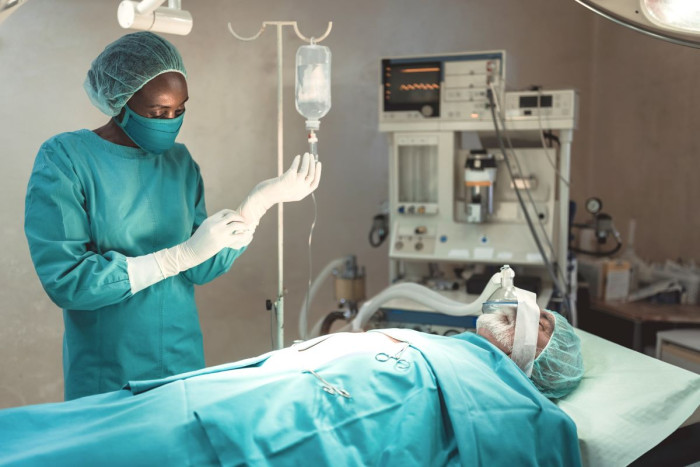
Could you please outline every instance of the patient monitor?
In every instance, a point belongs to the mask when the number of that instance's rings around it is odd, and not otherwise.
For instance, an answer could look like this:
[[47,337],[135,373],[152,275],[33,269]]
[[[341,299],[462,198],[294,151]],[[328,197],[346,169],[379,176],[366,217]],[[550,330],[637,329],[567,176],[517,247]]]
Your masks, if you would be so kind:
[[[555,285],[566,288],[568,226],[570,149],[577,118],[577,93],[573,90],[540,90],[510,91],[505,87],[512,72],[506,62],[506,51],[493,51],[411,57],[385,58],[381,62],[379,130],[387,134],[389,142],[390,283],[409,281],[433,286],[453,299],[469,303],[483,290],[483,283],[467,290],[469,274],[481,272],[487,279],[494,267],[506,263],[518,270],[518,275],[537,279],[541,307],[547,307]],[[393,313],[387,324],[397,324],[401,313],[421,310],[389,305],[384,311]],[[446,322],[447,327],[470,327],[470,322]]]

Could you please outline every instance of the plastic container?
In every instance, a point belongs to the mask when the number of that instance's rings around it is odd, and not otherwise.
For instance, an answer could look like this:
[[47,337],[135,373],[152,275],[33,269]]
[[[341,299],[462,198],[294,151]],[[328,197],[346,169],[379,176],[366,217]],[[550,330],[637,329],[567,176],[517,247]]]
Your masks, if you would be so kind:
[[307,129],[318,129],[320,119],[326,115],[331,107],[331,53],[328,47],[313,44],[300,46],[296,55],[296,87],[295,102],[297,111],[307,119]]
[[499,311],[503,312],[507,309],[512,309],[513,313],[517,312],[518,300],[514,288],[513,280],[514,272],[508,265],[504,265],[501,269],[501,286],[482,304],[482,313],[491,313]]

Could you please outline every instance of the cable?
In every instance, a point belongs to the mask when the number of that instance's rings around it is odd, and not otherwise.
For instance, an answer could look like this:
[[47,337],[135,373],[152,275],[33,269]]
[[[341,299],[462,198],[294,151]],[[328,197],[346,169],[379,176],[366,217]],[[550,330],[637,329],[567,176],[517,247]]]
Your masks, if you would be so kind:
[[558,289],[562,297],[562,305],[566,309],[565,316],[569,314],[570,307],[567,298],[567,290],[561,286],[553,267],[548,258],[538,236],[527,208],[517,185],[506,149],[499,125],[498,118],[496,115],[496,106],[495,93],[490,86],[487,92],[490,104],[490,108],[498,142],[501,151],[504,157],[506,167],[513,182],[516,195],[521,206],[534,240],[550,276],[556,289]]
[[325,335],[330,333],[330,329],[334,322],[338,320],[345,319],[345,314],[341,311],[333,311],[324,317],[321,326],[320,335]]
[[617,241],[617,245],[612,249],[608,251],[601,252],[584,250],[574,247],[570,246],[569,249],[574,252],[587,255],[598,257],[610,256],[618,252],[621,249],[622,243]]
[[[493,99],[491,102],[493,120],[496,127],[499,143],[502,143],[502,139],[498,130],[497,116],[503,128],[506,140],[509,148],[512,154],[512,158],[515,162],[521,177],[524,173],[521,166],[509,134],[506,130],[505,120],[500,113],[496,112],[494,116],[493,107],[494,102],[497,109],[499,107],[495,91],[492,84],[489,88],[490,92],[489,99]],[[504,158],[516,191],[519,200],[524,211],[527,210],[522,200],[509,163],[504,150]],[[541,219],[538,223],[552,255],[556,254],[555,253],[554,247]],[[524,189],[532,206],[534,211],[537,212],[537,206],[527,185]],[[556,272],[565,285],[568,282],[562,269],[562,265],[557,264]],[[539,238],[531,223],[527,223],[536,242],[538,242]],[[540,123],[540,139],[542,136],[543,131]],[[548,158],[546,143],[543,148]],[[526,212],[526,220],[530,219],[528,213]],[[561,175],[559,175],[560,180],[565,181]],[[543,248],[540,251],[544,258]],[[554,269],[552,265],[547,267]],[[547,264],[546,257],[545,258],[545,264]],[[557,174],[558,170],[554,167]]]
[[[542,97],[541,88],[539,87],[537,88],[538,96],[537,108],[538,110],[538,124],[540,132],[540,136],[543,146],[546,147],[546,144],[544,140],[544,131],[542,123],[542,118],[541,105]],[[545,149],[545,154],[550,164],[559,178],[567,187],[570,186],[570,181],[564,178],[560,171],[554,162],[550,158],[548,153]],[[550,132],[550,136],[556,139],[558,145],[560,148],[560,143],[558,139]]]

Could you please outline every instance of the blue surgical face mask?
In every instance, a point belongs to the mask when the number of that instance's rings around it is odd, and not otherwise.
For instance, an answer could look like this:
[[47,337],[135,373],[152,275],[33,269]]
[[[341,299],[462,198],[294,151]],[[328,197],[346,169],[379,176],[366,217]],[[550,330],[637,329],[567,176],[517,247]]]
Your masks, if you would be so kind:
[[133,142],[146,151],[150,153],[159,154],[164,152],[172,147],[182,125],[184,117],[184,112],[175,118],[169,119],[149,118],[141,116],[134,112],[126,105],[124,108],[125,112],[121,123],[115,118],[116,123],[120,126]]

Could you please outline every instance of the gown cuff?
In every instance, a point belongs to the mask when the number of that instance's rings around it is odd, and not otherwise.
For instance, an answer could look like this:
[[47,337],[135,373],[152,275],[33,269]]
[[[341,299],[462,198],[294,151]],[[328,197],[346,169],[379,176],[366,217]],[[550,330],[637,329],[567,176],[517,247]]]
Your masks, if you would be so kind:
[[165,278],[157,261],[154,254],[149,254],[144,256],[132,257],[127,257],[127,269],[131,287],[131,293],[134,294],[164,279]]

